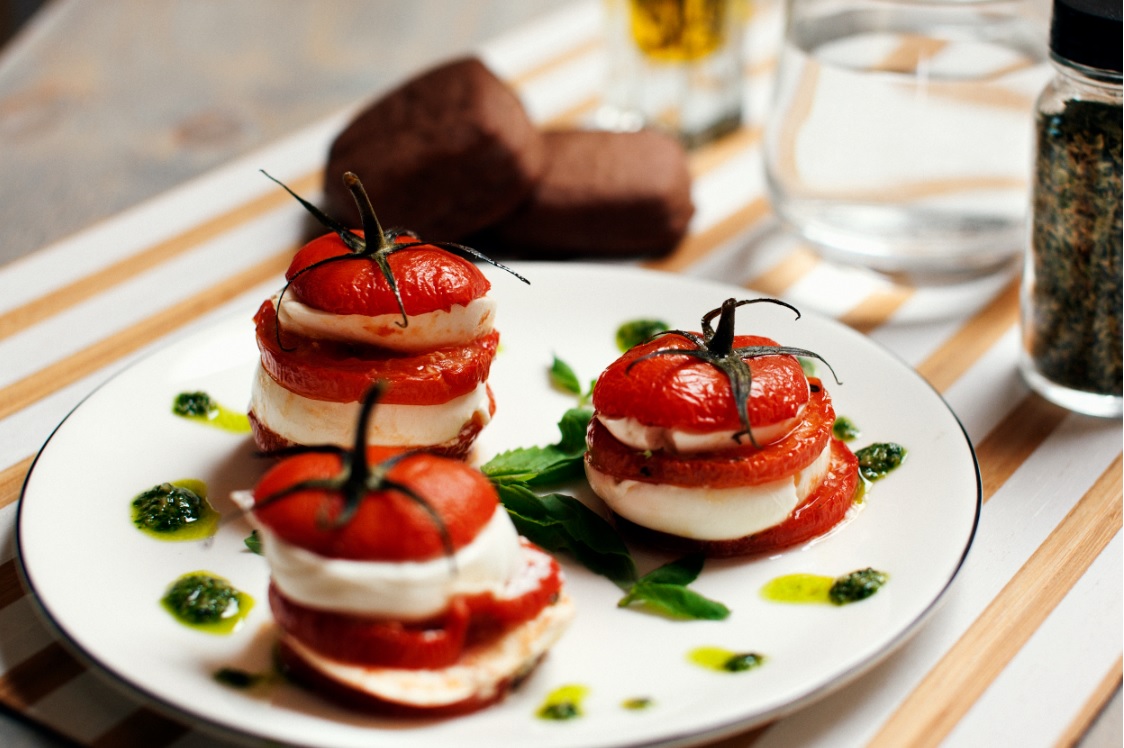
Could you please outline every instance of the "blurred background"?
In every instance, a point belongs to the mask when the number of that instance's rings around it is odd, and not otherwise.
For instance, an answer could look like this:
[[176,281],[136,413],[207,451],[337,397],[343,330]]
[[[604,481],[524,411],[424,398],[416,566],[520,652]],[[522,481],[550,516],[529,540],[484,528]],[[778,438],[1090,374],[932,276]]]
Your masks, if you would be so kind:
[[0,0],[0,45],[5,44],[38,8],[43,4],[43,0]]
[[100,3],[81,0],[0,0],[0,226],[0,265],[52,243],[334,113],[368,99],[428,65],[462,53],[564,6],[567,0],[334,0],[330,4],[309,0],[121,0]]

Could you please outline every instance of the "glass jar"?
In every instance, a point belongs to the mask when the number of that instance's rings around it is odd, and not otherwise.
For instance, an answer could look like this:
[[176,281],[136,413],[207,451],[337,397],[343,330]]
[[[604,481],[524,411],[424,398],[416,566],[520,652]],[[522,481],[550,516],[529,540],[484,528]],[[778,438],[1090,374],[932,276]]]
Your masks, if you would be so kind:
[[1099,0],[1055,0],[1051,36],[1051,54],[1056,74],[1037,100],[1030,229],[1021,296],[1023,343],[1019,367],[1030,387],[1047,399],[1079,413],[1116,418],[1122,414],[1122,310],[1122,171],[1121,6]]

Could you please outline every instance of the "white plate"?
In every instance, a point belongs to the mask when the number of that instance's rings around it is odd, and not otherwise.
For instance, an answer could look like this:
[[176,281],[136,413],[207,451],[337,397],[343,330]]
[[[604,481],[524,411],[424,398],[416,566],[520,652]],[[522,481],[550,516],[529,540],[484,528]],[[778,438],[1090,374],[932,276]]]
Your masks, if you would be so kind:
[[[69,642],[96,664],[154,701],[204,723],[258,738],[319,746],[568,746],[687,745],[750,727],[794,710],[858,675],[912,633],[949,586],[971,544],[980,508],[979,476],[972,447],[948,406],[915,372],[866,338],[834,321],[807,314],[799,320],[780,306],[752,305],[738,311],[738,332],[763,334],[819,353],[834,365],[842,386],[824,376],[837,409],[863,430],[854,447],[877,441],[896,441],[910,450],[905,465],[875,487],[854,519],[822,540],[769,558],[710,562],[693,588],[728,605],[734,612],[723,622],[678,622],[615,606],[621,594],[609,581],[563,560],[578,613],[575,622],[534,675],[502,704],[473,715],[444,721],[392,721],[344,712],[293,686],[279,685],[259,692],[233,690],[212,680],[217,667],[268,670],[273,632],[265,596],[268,572],[263,560],[242,549],[248,526],[240,519],[226,522],[211,543],[162,543],[135,531],[129,519],[129,502],[138,492],[162,481],[193,477],[207,482],[215,508],[232,515],[229,491],[251,486],[265,465],[253,457],[249,440],[174,417],[169,404],[181,390],[203,390],[235,409],[246,404],[256,351],[249,311],[161,350],[121,373],[81,402],[48,440],[30,472],[20,506],[17,542],[26,577],[50,619]],[[521,264],[531,286],[490,270],[503,342],[491,374],[499,411],[477,444],[482,459],[504,449],[557,441],[556,421],[574,399],[550,388],[546,374],[554,353],[571,365],[585,382],[593,379],[617,354],[613,338],[619,323],[641,317],[659,317],[675,327],[698,330],[700,316],[729,297],[751,298],[745,289],[638,269],[577,264]],[[201,569],[223,575],[258,601],[246,626],[228,638],[199,633],[176,623],[158,604],[165,587],[180,574]],[[775,576],[797,572],[837,575],[870,565],[892,576],[877,596],[846,607],[776,604],[760,598],[760,587]],[[768,663],[751,672],[723,675],[688,663],[687,652],[703,644],[764,653]],[[583,717],[566,722],[544,722],[533,715],[547,693],[565,683],[588,687]],[[625,710],[620,704],[633,696],[653,699],[647,710]],[[665,559],[638,551],[641,572]]]

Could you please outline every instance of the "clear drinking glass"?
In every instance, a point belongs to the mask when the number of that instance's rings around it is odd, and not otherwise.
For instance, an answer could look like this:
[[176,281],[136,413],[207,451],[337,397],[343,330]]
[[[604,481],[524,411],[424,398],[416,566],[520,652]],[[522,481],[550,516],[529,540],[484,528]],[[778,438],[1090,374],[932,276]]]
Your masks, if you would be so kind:
[[815,245],[827,259],[868,268],[915,283],[953,281],[982,275],[1013,264],[1025,241],[1034,100],[1050,74],[1045,63],[1047,17],[1022,0],[786,0],[786,27],[764,147],[768,188],[775,209],[784,222]]
[[631,130],[650,126],[676,134],[688,148],[701,145],[736,129],[742,121],[743,97],[743,47],[749,0],[605,0],[607,69],[603,104],[597,116],[598,124],[608,129]]

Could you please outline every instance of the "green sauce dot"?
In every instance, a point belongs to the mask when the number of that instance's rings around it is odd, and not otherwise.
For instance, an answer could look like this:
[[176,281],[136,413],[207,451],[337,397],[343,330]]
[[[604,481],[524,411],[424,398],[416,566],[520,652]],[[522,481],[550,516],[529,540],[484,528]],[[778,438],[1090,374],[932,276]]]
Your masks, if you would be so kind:
[[761,594],[765,599],[775,602],[800,604],[813,603],[843,605],[859,601],[871,596],[889,579],[888,573],[866,568],[835,578],[823,575],[803,574],[784,575],[771,580],[762,587]]
[[173,402],[172,411],[175,415],[233,433],[250,433],[249,417],[244,413],[234,411],[217,402],[206,393],[197,391],[177,394]]
[[862,600],[874,595],[888,580],[888,574],[871,568],[867,568],[850,573],[837,579],[829,590],[829,598],[832,603],[838,605],[843,605]]
[[717,672],[736,673],[743,672],[757,668],[765,662],[765,657],[759,653],[749,652],[737,652],[719,647],[703,646],[691,650],[688,654],[689,661],[700,666]]
[[248,672],[240,669],[228,667],[222,667],[213,674],[214,681],[232,688],[241,689],[249,689],[267,680],[269,676],[265,674]]
[[652,699],[648,697],[634,697],[624,700],[621,705],[624,709],[632,711],[638,711],[646,709],[653,705]]
[[860,432],[857,426],[848,418],[844,416],[838,416],[833,425],[833,436],[841,441],[848,442],[853,440],[859,436]]
[[197,391],[195,392],[186,392],[178,394],[173,403],[173,413],[180,416],[189,417],[207,417],[213,408],[211,399],[207,393]]
[[873,482],[881,479],[900,466],[906,457],[906,449],[900,445],[893,443],[874,443],[855,452],[859,465],[859,472],[866,481]]
[[635,346],[646,341],[654,335],[669,329],[668,324],[659,319],[639,319],[620,324],[615,335],[615,341],[618,348],[622,353]]
[[228,634],[235,630],[253,606],[253,599],[248,595],[234,588],[227,580],[203,571],[183,575],[170,585],[161,600],[163,607],[182,623],[190,627],[213,634]]
[[728,658],[723,664],[723,668],[730,672],[741,672],[753,669],[764,663],[764,657],[756,653],[744,653],[742,654],[736,654]]
[[548,694],[536,712],[538,718],[551,721],[562,721],[574,719],[582,716],[582,702],[588,693],[588,688],[578,685],[563,685]]
[[809,574],[798,573],[780,576],[769,581],[762,589],[761,593],[764,598],[776,602],[805,604],[810,603],[829,603],[829,592],[835,581],[833,577]]
[[212,536],[218,525],[219,513],[208,504],[206,484],[193,478],[159,484],[145,491],[134,498],[131,504],[132,518],[136,527],[147,534],[162,540],[179,541],[196,540]]

